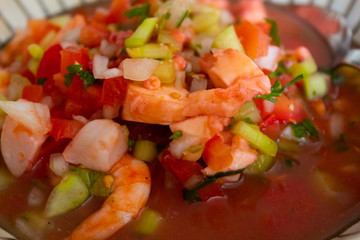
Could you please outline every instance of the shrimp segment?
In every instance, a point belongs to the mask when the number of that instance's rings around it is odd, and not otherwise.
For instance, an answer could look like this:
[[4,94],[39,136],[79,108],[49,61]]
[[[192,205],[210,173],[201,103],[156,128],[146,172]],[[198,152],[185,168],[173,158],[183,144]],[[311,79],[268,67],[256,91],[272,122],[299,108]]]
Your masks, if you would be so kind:
[[99,240],[108,238],[133,219],[136,218],[147,202],[150,192],[150,186],[151,182],[149,169],[145,163],[127,154],[126,153],[114,166],[111,170],[111,173],[114,178],[113,186],[113,190],[111,194],[106,200],[101,209],[94,213],[77,227],[72,233],[69,238],[71,240],[83,239],[92,240]]

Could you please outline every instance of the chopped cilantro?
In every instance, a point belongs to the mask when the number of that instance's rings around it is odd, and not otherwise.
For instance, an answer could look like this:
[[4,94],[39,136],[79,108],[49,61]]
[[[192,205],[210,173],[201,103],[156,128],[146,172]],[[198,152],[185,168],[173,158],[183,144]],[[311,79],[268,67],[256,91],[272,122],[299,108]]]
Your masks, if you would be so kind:
[[276,21],[269,19],[265,19],[270,25],[271,23],[270,36],[271,37],[274,44],[278,46],[280,46],[280,40],[278,31],[278,27]]
[[22,219],[26,220],[24,221],[29,221],[30,220],[29,217],[25,216],[22,216]]
[[195,47],[199,49],[202,49],[202,45],[200,44],[195,44]]
[[95,80],[95,79],[92,73],[84,70],[81,70],[79,71],[80,79],[84,81],[83,82],[84,89],[86,89],[92,85],[94,84]]
[[180,19],[178,23],[177,24],[176,28],[179,28],[187,16],[188,16],[189,12],[187,9],[186,11]]
[[66,87],[70,87],[71,84],[75,76],[78,74],[81,80],[83,80],[83,83],[84,89],[88,89],[87,88],[95,83],[95,79],[92,73],[81,69],[83,65],[72,64],[74,65],[69,65],[67,68],[68,74],[67,72],[64,76],[65,78],[64,83]]
[[169,139],[174,140],[178,139],[183,135],[182,132],[183,131],[178,130],[180,131],[175,131],[172,136],[169,137]]
[[244,121],[251,124],[253,123],[251,119],[249,117],[245,117],[247,118],[241,119]]
[[273,97],[280,97],[286,88],[295,83],[301,79],[303,79],[303,75],[302,74],[296,77],[283,87],[282,87],[280,82],[277,79],[271,88],[271,92],[270,94],[258,95],[253,98],[253,99],[260,98],[267,100],[271,102],[275,103],[278,101]]
[[130,147],[134,147],[135,145],[135,140],[133,139],[129,139],[128,142],[128,146]]
[[39,78],[37,81],[37,85],[44,85],[44,84],[47,79],[45,78]]
[[295,124],[292,124],[291,127],[296,138],[300,138],[308,136],[316,137],[314,138],[319,139],[319,134],[317,130],[311,121],[312,120],[306,119],[304,119],[303,122]]
[[293,167],[294,165],[298,165],[298,161],[294,159],[290,158],[288,158],[288,157],[284,159],[284,162],[287,167]]
[[350,148],[346,138],[344,134],[341,134],[338,140],[334,142],[334,144],[336,151],[340,153],[340,152],[344,152],[348,150],[350,149],[348,148]]
[[141,17],[142,20],[148,17],[150,9],[150,3],[146,3],[140,6],[127,11],[124,13],[128,18]]
[[290,72],[289,70],[281,60],[279,63],[278,61],[278,65],[276,70],[269,75],[269,78],[277,77]]

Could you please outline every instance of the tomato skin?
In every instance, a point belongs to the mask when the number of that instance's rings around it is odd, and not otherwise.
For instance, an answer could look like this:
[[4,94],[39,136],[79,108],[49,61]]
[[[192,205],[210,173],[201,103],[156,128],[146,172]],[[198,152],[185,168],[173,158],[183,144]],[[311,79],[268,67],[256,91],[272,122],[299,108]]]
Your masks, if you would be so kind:
[[262,132],[270,138],[275,141],[276,140],[280,137],[281,133],[281,130],[279,120],[276,119],[274,114],[268,114],[263,121],[259,126],[261,131]]
[[187,160],[178,159],[172,156],[169,151],[164,151],[162,155],[162,159],[161,160],[162,164],[170,169],[174,174],[177,179],[184,185],[192,176],[197,175],[202,176],[204,175],[200,172],[203,168],[198,162],[186,161]]
[[225,144],[224,139],[221,135],[216,135],[208,141],[206,142],[202,157],[204,161],[210,169],[214,170],[215,171],[219,171],[231,164],[232,161],[231,148],[229,145]]
[[110,33],[109,32],[104,25],[101,24],[94,21],[94,22],[85,26],[81,29],[80,34],[79,41],[88,47],[96,47],[100,45],[102,40],[107,38],[108,37]]
[[89,64],[90,60],[88,52],[88,49],[83,47],[77,46],[70,46],[60,52],[61,56],[61,66],[60,71],[61,69],[61,74],[65,74],[68,73],[67,68],[70,65],[76,64],[83,65],[82,68],[84,70],[88,70],[89,68]]
[[102,104],[107,105],[121,104],[125,97],[126,92],[127,88],[127,84],[126,80],[122,77],[115,77],[117,78],[106,79],[104,80],[102,89],[101,100]]
[[44,92],[49,93],[54,86],[53,77],[53,75],[59,73],[60,71],[61,57],[60,52],[63,48],[58,44],[52,46],[46,51],[45,52],[39,64],[39,65],[36,76],[36,81],[39,79],[46,78],[46,80],[44,84]]
[[25,86],[23,90],[22,98],[27,100],[30,101],[35,102],[39,102],[42,100],[43,94],[43,86],[39,85],[32,85],[28,86]]
[[302,99],[300,98],[290,98],[285,95],[276,98],[278,102],[275,105],[274,111],[273,112],[275,116],[279,121],[294,122],[300,122],[305,119],[307,114],[306,113],[303,107],[304,103]]
[[64,119],[56,118],[51,118],[51,121],[53,125],[52,129],[50,132],[50,136],[51,136],[57,141],[64,138],[68,138],[72,139],[84,125],[82,122],[75,120]]
[[246,55],[253,59],[268,55],[268,47],[270,44],[270,37],[262,31],[259,27],[252,23],[246,20],[243,20],[239,25],[235,26],[235,30],[244,48]]
[[106,23],[108,24],[113,23],[122,23],[126,21],[127,19],[127,17],[123,14],[131,8],[131,1],[129,0],[113,0],[110,8],[110,12],[106,19]]

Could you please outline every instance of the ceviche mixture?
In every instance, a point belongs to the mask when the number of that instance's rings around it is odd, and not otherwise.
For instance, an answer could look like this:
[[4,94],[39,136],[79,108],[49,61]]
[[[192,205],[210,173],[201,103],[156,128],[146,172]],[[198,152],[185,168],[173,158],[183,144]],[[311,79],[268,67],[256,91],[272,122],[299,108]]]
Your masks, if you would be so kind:
[[355,66],[343,65],[331,70],[318,68],[309,50],[301,46],[295,49],[284,49],[279,38],[277,23],[268,18],[262,0],[244,0],[232,5],[227,0],[155,0],[147,1],[113,0],[109,9],[100,7],[92,14],[82,11],[45,20],[30,20],[25,30],[19,32],[0,52],[0,111],[1,129],[0,192],[0,225],[20,239],[240,239],[324,239],[336,235],[360,216],[360,129],[360,76]]

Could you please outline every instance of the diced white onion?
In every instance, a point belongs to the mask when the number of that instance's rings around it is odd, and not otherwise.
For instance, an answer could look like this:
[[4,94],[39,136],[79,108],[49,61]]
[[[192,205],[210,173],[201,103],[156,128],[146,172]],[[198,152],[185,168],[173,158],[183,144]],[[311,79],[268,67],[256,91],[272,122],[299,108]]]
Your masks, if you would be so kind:
[[80,32],[82,27],[79,27],[75,28],[64,33],[64,34],[61,39],[61,43],[63,41],[78,41],[78,40],[80,36]]
[[186,72],[184,71],[178,71],[177,73],[176,71],[176,76],[175,80],[174,85],[176,89],[182,89],[186,88],[186,81],[185,76],[186,78]]
[[123,76],[123,71],[117,68],[110,68],[112,69],[108,69],[103,72],[103,75],[104,79],[108,79],[118,77]]
[[37,187],[33,187],[29,193],[28,198],[28,205],[31,207],[36,207],[41,206],[45,199],[45,193]]
[[62,153],[57,153],[55,154],[51,154],[50,157],[50,164],[49,166],[52,171],[58,176],[62,176],[67,172],[69,171],[69,165],[65,160]]
[[277,67],[277,64],[280,53],[280,49],[279,47],[270,45],[268,48],[268,55],[266,56],[255,59],[254,60],[257,65],[259,68],[271,71],[275,71]]
[[108,68],[109,58],[98,54],[96,54],[93,59],[93,73],[95,78],[98,79],[103,79],[104,77],[104,73]]
[[339,138],[339,137],[344,131],[344,117],[342,114],[335,112],[330,116],[329,125],[331,136],[335,138]]
[[114,44],[108,42],[108,41],[104,39],[101,41],[100,48],[100,52],[105,56],[109,57],[113,57],[115,54],[118,48],[118,46]]
[[235,18],[234,17],[231,13],[230,11],[226,10],[221,10],[220,13],[220,22],[225,25],[233,24],[235,22]]
[[269,101],[263,101],[263,104],[265,113],[268,113],[273,112],[275,105],[276,104]]
[[77,41],[71,40],[65,40],[60,43],[60,44],[63,49],[67,48],[68,47],[75,46],[79,45],[75,42]]
[[148,59],[128,59],[130,58],[123,60],[122,65],[124,73],[124,77],[127,79],[135,81],[144,81],[150,78],[150,77],[160,63],[158,60]]
[[80,115],[74,115],[71,117],[75,120],[79,121],[84,124],[86,124],[90,121],[84,117]]

